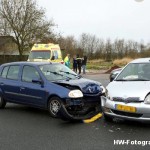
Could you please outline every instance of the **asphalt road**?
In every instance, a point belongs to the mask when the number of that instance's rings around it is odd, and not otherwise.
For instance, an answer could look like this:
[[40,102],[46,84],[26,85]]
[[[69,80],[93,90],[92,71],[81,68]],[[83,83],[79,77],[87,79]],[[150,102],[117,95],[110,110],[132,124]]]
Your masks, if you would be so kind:
[[[132,149],[136,150],[137,149],[141,150],[142,149],[149,149],[150,145],[146,146],[141,146],[146,144],[142,141],[150,141],[150,124],[139,123],[135,122],[105,122],[102,118],[92,123],[87,124],[83,123],[73,123],[65,122],[60,119],[55,119],[50,117],[47,111],[28,107],[26,106],[11,104],[7,104],[6,109],[0,110],[0,150],[110,150],[116,150],[125,149],[127,150]],[[93,79],[101,82],[105,87],[109,82],[107,74],[94,74],[92,75],[86,75],[87,78]],[[114,145],[114,140],[125,140],[126,144],[124,145]],[[129,143],[128,145],[126,140],[130,140]]]

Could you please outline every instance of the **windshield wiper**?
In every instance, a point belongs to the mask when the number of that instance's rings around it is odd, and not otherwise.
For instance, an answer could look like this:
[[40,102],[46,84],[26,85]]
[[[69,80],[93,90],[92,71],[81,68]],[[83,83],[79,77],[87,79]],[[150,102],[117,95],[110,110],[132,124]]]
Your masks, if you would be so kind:
[[121,79],[119,79],[117,80],[114,81],[128,81],[130,80]]
[[[64,77],[64,75],[57,72],[49,71],[47,69],[47,72],[53,73],[55,75],[59,75]],[[67,77],[66,76],[66,80],[68,81],[73,78]]]
[[[77,76],[79,75],[68,72],[60,70],[62,71],[59,71],[69,75],[74,75],[72,76],[79,77]],[[68,78],[65,80],[73,79],[71,77],[65,76]]]
[[150,81],[149,79],[137,78],[139,79],[133,79],[128,81]]
[[61,71],[59,72],[61,72],[72,75],[77,76],[77,75],[69,72]]
[[59,71],[70,75],[72,75],[78,78],[79,79],[83,76],[75,74],[69,72],[61,71]]
[[138,78],[139,79],[127,79],[129,80],[122,79],[114,80],[117,81],[150,81],[150,80],[146,79],[142,79]]
[[[64,75],[57,72],[54,72],[50,71],[50,73],[52,73],[56,75],[64,76]],[[67,81],[71,79],[73,79],[67,76],[65,76]]]
[[62,74],[55,72],[46,70],[48,71],[46,72],[54,73],[52,74],[63,76]]

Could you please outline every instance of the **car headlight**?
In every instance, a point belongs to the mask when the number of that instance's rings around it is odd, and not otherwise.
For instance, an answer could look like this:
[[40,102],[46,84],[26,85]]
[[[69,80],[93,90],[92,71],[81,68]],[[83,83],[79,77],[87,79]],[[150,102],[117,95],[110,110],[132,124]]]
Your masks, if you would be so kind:
[[108,92],[107,88],[105,94],[108,99],[109,97]]
[[73,90],[69,92],[68,96],[71,98],[79,98],[83,97],[83,93],[79,90]]
[[106,91],[106,89],[102,86],[99,87],[102,88],[102,93],[105,93]]
[[107,88],[105,94],[107,99],[112,100],[113,100],[111,96],[109,94]]
[[150,104],[150,94],[145,98],[144,103],[146,104]]

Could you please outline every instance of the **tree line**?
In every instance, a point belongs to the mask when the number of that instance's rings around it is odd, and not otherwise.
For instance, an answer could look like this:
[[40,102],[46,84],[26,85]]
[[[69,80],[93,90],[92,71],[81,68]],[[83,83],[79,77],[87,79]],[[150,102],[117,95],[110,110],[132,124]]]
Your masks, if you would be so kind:
[[144,45],[142,41],[140,43],[132,40],[118,39],[112,40],[108,38],[108,39],[99,38],[94,35],[93,35],[86,33],[82,33],[78,40],[75,39],[74,36],[61,37],[58,39],[58,43],[60,43],[61,47],[63,47],[66,51],[66,53],[70,53],[71,55],[76,54],[78,54],[82,56],[85,55],[87,55],[89,59],[103,59],[107,61],[117,59],[121,59],[125,57],[137,58],[140,57],[146,57],[150,56],[150,44],[148,44]]
[[14,36],[14,41],[17,45],[20,57],[20,59],[25,52],[30,50],[34,43],[58,43],[64,51],[65,56],[68,52],[72,56],[78,53],[82,57],[83,55],[87,55],[88,59],[103,59],[108,61],[115,59],[120,59],[124,57],[129,57],[133,58],[142,57],[146,57],[150,56],[150,44],[145,45],[143,42],[137,42],[132,40],[118,39],[112,40],[108,38],[108,39],[99,38],[94,35],[87,33],[82,33],[78,39],[73,36],[67,36],[65,37],[59,33],[55,33],[54,29],[56,25],[52,19],[48,20],[45,14],[45,9],[38,6],[37,0],[1,0],[0,3],[0,35],[10,36]]

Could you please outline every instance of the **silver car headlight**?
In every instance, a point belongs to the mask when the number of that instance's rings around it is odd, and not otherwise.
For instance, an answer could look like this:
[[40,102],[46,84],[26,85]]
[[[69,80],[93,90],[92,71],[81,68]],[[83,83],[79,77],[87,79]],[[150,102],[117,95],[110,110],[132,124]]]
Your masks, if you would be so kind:
[[107,88],[105,94],[107,99],[112,100],[113,100],[111,96],[109,94]]
[[104,86],[101,85],[100,88],[102,88],[102,93],[106,93],[106,88],[105,90]]
[[83,93],[79,90],[71,90],[68,95],[70,98],[79,98],[83,97]]
[[144,103],[146,104],[150,104],[150,94],[145,98]]

